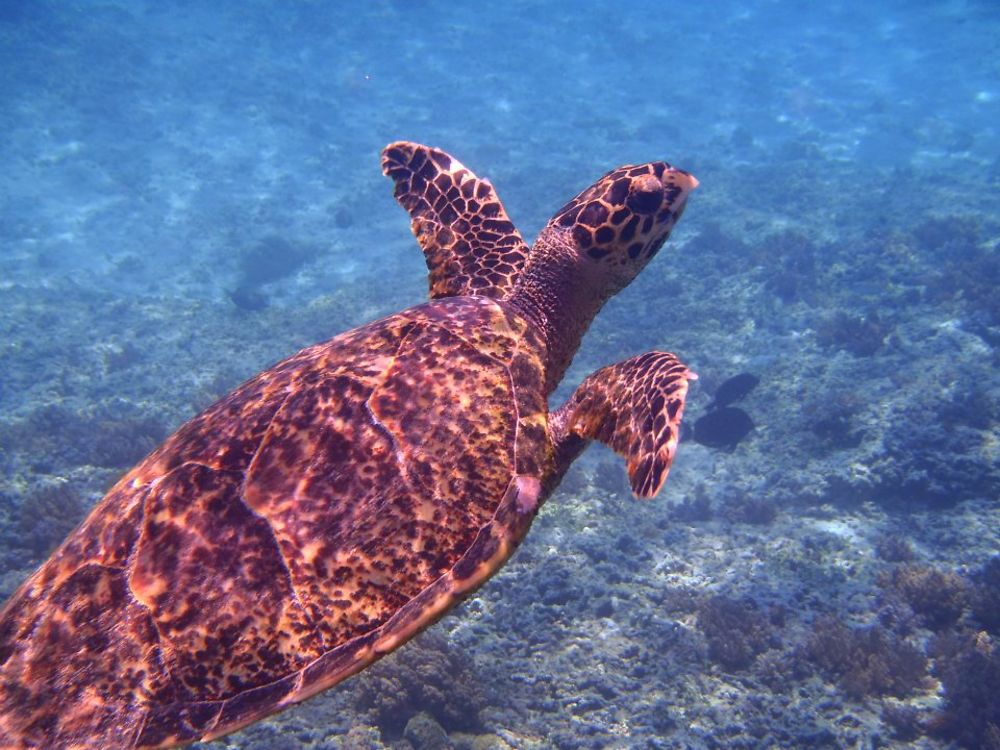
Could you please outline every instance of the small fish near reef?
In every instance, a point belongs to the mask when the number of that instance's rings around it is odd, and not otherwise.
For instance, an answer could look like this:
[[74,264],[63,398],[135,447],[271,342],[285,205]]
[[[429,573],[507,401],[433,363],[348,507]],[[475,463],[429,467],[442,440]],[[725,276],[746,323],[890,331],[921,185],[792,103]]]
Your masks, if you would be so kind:
[[731,451],[755,428],[753,421],[744,410],[729,405],[745,398],[759,383],[759,378],[749,373],[741,373],[726,380],[717,388],[713,400],[707,408],[707,413],[696,420],[693,429],[693,439],[698,443],[707,447]]
[[693,439],[698,443],[707,447],[731,451],[755,428],[752,420],[748,414],[737,407],[728,406],[708,412],[695,421]]
[[566,403],[550,413],[547,400],[561,380],[594,315],[656,255],[680,217],[696,178],[663,162],[624,166],[609,172],[561,208],[529,247],[511,222],[492,186],[441,150],[401,141],[385,148],[381,162],[427,259],[431,301],[352,330],[301,351],[253,378],[188,422],[116,484],[82,524],[14,594],[0,613],[0,748],[116,750],[173,746],[220,737],[333,686],[400,646],[440,617],[495,573],[524,538],[539,508],[589,441],[602,441],[625,457],[632,491],[641,498],[658,493],[674,459],[689,380],[696,378],[671,352],[649,352],[599,370],[584,380]]
[[741,400],[751,393],[759,383],[759,377],[749,373],[741,373],[724,381],[717,389],[713,400],[706,409],[710,411],[714,409],[724,407]]

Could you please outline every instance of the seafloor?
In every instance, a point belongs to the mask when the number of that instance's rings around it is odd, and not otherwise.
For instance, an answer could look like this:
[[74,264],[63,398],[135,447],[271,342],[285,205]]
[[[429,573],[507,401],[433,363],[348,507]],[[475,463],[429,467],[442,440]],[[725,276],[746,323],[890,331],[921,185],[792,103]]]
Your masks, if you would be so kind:
[[495,182],[513,218],[530,237],[571,194],[619,163],[665,158],[695,173],[702,182],[666,251],[597,319],[556,400],[596,367],[654,347],[675,350],[701,376],[689,399],[688,422],[703,415],[719,383],[742,371],[759,376],[758,387],[739,403],[756,428],[730,451],[684,440],[665,492],[652,503],[630,499],[620,458],[595,447],[573,468],[512,561],[473,598],[411,645],[326,695],[207,747],[279,750],[298,748],[1000,748],[1000,121],[1000,12],[994,1],[829,3],[820,10],[789,2],[645,3],[378,4],[4,1],[0,16],[0,596],[7,597],[119,475],[184,420],[257,370],[309,343],[423,300],[426,276],[419,251],[377,165],[380,146],[401,137],[440,145]]

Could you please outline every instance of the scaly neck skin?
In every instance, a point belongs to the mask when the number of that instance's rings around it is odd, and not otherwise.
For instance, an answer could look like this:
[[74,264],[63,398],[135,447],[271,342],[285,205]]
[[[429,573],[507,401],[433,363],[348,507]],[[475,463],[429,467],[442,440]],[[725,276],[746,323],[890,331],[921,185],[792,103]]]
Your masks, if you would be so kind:
[[546,395],[550,394],[560,382],[592,320],[615,290],[608,290],[607,285],[587,276],[585,261],[581,261],[568,231],[546,227],[533,246],[527,264],[506,301],[533,324],[541,333],[546,345]]

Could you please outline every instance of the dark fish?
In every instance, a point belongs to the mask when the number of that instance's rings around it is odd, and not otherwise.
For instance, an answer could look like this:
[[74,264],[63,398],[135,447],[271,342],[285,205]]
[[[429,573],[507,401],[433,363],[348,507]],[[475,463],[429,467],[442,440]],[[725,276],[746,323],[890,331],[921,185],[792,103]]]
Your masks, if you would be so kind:
[[754,429],[754,425],[748,414],[739,408],[726,406],[708,413],[696,420],[694,427],[694,440],[700,444],[713,448],[731,450]]
[[708,406],[709,410],[723,407],[740,400],[750,393],[759,384],[759,378],[749,373],[742,373],[728,379],[721,384],[716,391],[714,401]]

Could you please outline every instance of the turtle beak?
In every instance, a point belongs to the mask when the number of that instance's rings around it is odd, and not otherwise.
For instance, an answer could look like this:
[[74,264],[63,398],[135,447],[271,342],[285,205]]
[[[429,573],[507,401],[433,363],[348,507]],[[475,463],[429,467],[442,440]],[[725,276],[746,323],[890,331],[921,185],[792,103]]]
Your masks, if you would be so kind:
[[686,205],[688,194],[699,186],[699,181],[691,174],[683,170],[672,167],[668,173],[664,174],[663,180],[665,185],[669,185],[668,200],[669,207],[673,210],[674,214],[671,221],[671,226],[677,222],[682,214]]
[[691,174],[679,169],[675,169],[675,171],[678,175],[679,179],[679,183],[685,191],[690,191],[696,189],[700,184],[697,178]]

